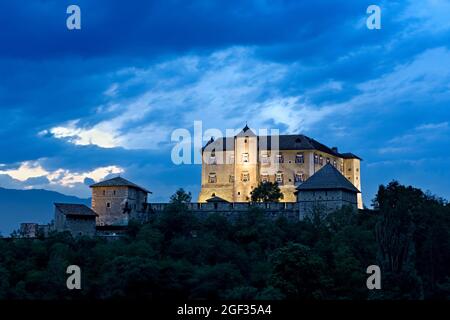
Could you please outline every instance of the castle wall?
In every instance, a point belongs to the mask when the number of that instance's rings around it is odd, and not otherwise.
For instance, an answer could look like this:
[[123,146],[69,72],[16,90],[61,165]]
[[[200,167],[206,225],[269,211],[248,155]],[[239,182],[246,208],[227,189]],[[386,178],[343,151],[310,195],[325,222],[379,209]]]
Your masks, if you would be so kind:
[[301,219],[317,210],[322,210],[326,213],[332,212],[337,210],[345,206],[352,206],[356,211],[357,207],[357,195],[351,192],[343,190],[323,190],[309,191],[303,190],[298,193],[298,199],[299,211]]
[[[299,220],[299,208],[298,203],[253,203],[245,202],[235,203],[217,202],[215,203],[190,203],[186,204],[189,211],[201,217],[205,217],[211,214],[221,214],[232,220],[248,211],[251,208],[260,208],[271,218],[275,219],[280,217],[284,217],[290,220]],[[151,203],[147,205],[149,214],[159,214],[165,210],[170,204],[166,203]]]
[[[97,221],[97,225],[127,225],[129,216],[141,211],[144,205],[147,201],[147,194],[139,189],[127,187],[121,187],[117,186],[115,187],[98,187],[92,188],[92,209],[98,214]],[[128,212],[123,210],[128,207]]]
[[95,217],[91,216],[76,216],[66,215],[56,208],[55,209],[55,231],[60,232],[69,231],[73,237],[84,236],[94,236],[96,232],[96,222]]
[[[203,161],[201,183],[201,191],[198,200],[200,202],[205,202],[214,195],[231,202],[233,201],[234,193],[234,174],[235,176],[234,167],[234,151],[215,151],[215,160],[211,155],[211,151],[205,151],[203,155]],[[216,174],[216,182],[211,184],[209,180],[211,174]]]
[[[296,202],[295,190],[297,186],[314,174],[329,162],[334,165],[342,174],[344,170],[344,159],[316,150],[282,150],[278,152],[269,150],[257,150],[257,137],[240,136],[235,138],[235,149],[231,151],[204,150],[203,155],[201,191],[197,200],[202,203],[213,196],[217,196],[229,202],[245,202],[251,200],[251,191],[261,183],[263,178],[272,182],[278,182],[283,196],[282,202]],[[296,159],[298,154],[303,155],[303,162],[299,163]],[[279,163],[277,159],[278,154],[283,156],[283,162]],[[248,162],[243,161],[243,153],[248,154]],[[244,173],[248,173],[249,181],[243,181]],[[276,176],[281,173],[283,181],[277,181]],[[215,182],[210,181],[211,174],[216,177]],[[358,181],[359,177],[354,177],[351,181]],[[262,160],[267,153],[267,160]],[[302,178],[299,182],[299,174]]]

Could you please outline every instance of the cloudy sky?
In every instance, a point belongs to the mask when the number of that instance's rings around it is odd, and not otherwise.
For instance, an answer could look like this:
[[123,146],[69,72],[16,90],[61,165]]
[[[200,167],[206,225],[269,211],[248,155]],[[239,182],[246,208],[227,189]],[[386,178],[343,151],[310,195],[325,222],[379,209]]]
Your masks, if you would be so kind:
[[[450,199],[450,2],[446,0],[397,1],[365,0],[328,1],[190,1],[43,0],[30,2],[2,1],[0,7],[0,187],[20,189],[41,188],[84,197],[89,196],[88,183],[119,174],[152,190],[151,201],[164,201],[180,186],[198,194],[201,168],[197,165],[174,165],[171,161],[171,133],[178,128],[193,130],[194,121],[202,121],[203,130],[211,129],[242,128],[247,120],[252,128],[277,128],[282,133],[303,133],[339,150],[352,152],[363,158],[362,177],[364,201],[369,205],[379,185],[396,179]],[[382,9],[382,30],[368,30],[366,26],[366,7],[377,3]],[[69,31],[66,27],[66,9],[71,4],[80,5],[82,29]]]

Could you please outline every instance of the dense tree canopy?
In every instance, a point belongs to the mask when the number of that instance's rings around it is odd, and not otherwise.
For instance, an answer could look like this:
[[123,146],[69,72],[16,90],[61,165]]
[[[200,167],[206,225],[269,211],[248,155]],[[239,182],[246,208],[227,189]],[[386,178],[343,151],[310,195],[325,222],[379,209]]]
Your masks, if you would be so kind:
[[283,195],[277,183],[268,181],[269,182],[263,182],[258,185],[251,193],[251,200],[254,202],[277,202],[281,199],[283,199]]
[[[374,202],[376,210],[357,214],[346,208],[326,216],[317,211],[303,221],[271,220],[258,210],[253,209],[231,221],[220,215],[211,215],[201,220],[186,210],[186,192],[178,192],[167,210],[144,225],[132,223],[125,237],[119,240],[92,239],[88,238],[72,239],[68,233],[53,234],[50,238],[28,239],[0,239],[0,299],[67,299],[118,298],[125,299],[144,298],[159,299],[178,298],[201,299],[216,298],[225,299],[450,299],[450,206],[444,201],[423,193],[419,190],[393,182],[387,186],[381,186]],[[82,290],[69,291],[66,287],[66,267],[72,264],[80,266],[82,271]],[[366,286],[366,268],[372,264],[380,265],[382,273],[382,290],[368,290]]]

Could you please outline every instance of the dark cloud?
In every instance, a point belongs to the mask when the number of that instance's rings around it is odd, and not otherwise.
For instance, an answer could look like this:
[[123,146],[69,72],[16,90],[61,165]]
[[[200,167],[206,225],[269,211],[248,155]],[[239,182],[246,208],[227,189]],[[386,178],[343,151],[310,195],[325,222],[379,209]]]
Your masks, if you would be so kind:
[[[305,1],[153,1],[83,0],[73,1],[49,0],[30,3],[7,1],[0,3],[1,28],[0,39],[0,107],[2,123],[0,127],[0,164],[7,164],[0,169],[15,168],[23,161],[36,160],[49,172],[62,169],[80,173],[108,166],[120,166],[126,177],[155,191],[153,199],[163,201],[180,186],[196,192],[200,183],[199,165],[175,166],[170,159],[170,129],[178,127],[191,127],[193,117],[204,121],[205,126],[240,125],[247,120],[256,121],[268,112],[267,102],[298,97],[297,105],[284,110],[288,115],[285,122],[268,116],[259,122],[288,132],[292,118],[302,117],[309,121],[314,117],[322,117],[309,126],[307,133],[326,143],[357,153],[365,159],[363,170],[369,192],[364,195],[369,202],[376,185],[396,176],[405,177],[407,172],[417,176],[419,185],[423,181],[445,195],[449,192],[429,180],[437,175],[428,171],[424,179],[425,163],[406,164],[399,161],[408,157],[449,159],[448,148],[443,147],[449,134],[442,131],[433,133],[439,137],[424,144],[409,137],[425,138],[416,128],[428,123],[430,128],[450,118],[448,108],[448,77],[433,71],[437,63],[445,66],[445,61],[429,61],[423,68],[433,76],[426,80],[426,72],[419,72],[411,77],[398,72],[429,49],[442,48],[441,54],[429,57],[449,57],[443,52],[450,42],[450,32],[425,29],[425,18],[404,17],[404,10],[413,1],[382,1],[382,30],[369,32],[364,25],[366,7],[373,1],[360,0],[342,1],[327,0]],[[117,128],[117,134],[123,135],[140,146],[126,149],[122,146],[104,148],[94,145],[78,145],[49,133],[51,128],[79,119],[78,129],[90,128],[103,121],[110,123],[125,113],[138,97],[157,106],[138,118],[130,118]],[[67,5],[79,4],[82,11],[82,31],[68,31],[65,26]],[[23,182],[0,173],[0,186],[19,188],[49,184],[47,178],[32,178]],[[393,153],[398,147],[395,139],[404,136],[416,147],[406,153]],[[87,178],[71,190],[58,186],[59,191],[88,193],[92,179]],[[236,49],[225,61],[210,59],[211,55],[238,47],[249,51],[241,54]],[[403,80],[396,86],[383,88],[383,76],[391,74]],[[158,137],[146,127],[150,122],[165,131]],[[365,89],[363,85],[374,79],[380,80],[372,90]],[[331,115],[322,116],[319,111],[339,105]],[[159,140],[150,150],[140,147],[146,141]],[[120,86],[114,96],[106,94],[115,84]],[[184,57],[196,57],[195,61],[176,60]],[[438,174],[448,178],[450,172],[446,170]],[[302,104],[307,106],[305,115],[300,112]],[[384,100],[377,97],[377,90],[383,93]],[[375,169],[383,172],[383,177],[373,173]],[[156,93],[150,100],[145,93]],[[394,77],[385,82],[394,83]]]

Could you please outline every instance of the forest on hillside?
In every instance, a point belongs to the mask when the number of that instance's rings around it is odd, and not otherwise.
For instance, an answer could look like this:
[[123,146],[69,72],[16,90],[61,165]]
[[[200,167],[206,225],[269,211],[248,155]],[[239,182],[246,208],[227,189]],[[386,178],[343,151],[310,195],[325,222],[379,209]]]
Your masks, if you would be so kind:
[[[232,222],[219,215],[211,215],[201,221],[186,210],[185,204],[190,198],[180,192],[172,198],[172,204],[165,212],[144,225],[132,223],[123,239],[113,241],[85,238],[74,239],[67,233],[52,234],[49,238],[28,239],[0,239],[0,299],[250,299],[272,300],[285,299],[450,299],[450,205],[445,201],[414,188],[393,182],[386,186],[381,185],[374,201],[375,210],[357,214],[346,208],[328,215],[316,211],[302,221],[291,222],[281,218],[272,221],[257,209],[252,209]],[[66,268],[70,265],[79,265],[82,271],[82,290],[68,290],[66,286]],[[366,268],[370,265],[380,265],[382,290],[368,290],[366,286],[367,275]]]

